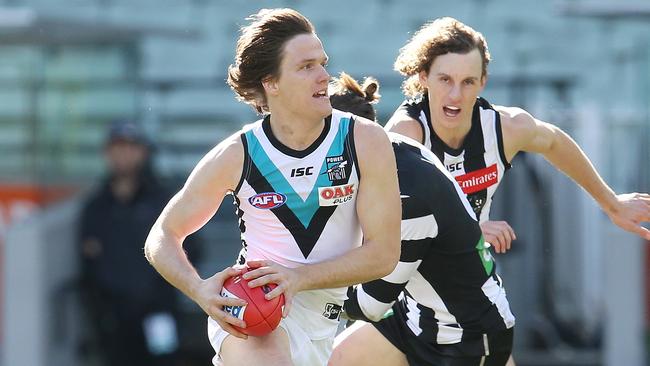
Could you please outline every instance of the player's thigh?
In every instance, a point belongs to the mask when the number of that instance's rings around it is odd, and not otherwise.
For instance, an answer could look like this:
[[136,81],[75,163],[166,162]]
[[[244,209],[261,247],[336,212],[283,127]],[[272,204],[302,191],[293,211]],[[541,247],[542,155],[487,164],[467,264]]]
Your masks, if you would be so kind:
[[221,346],[220,356],[224,366],[234,366],[239,365],[248,366],[252,365],[279,366],[292,365],[289,341],[286,331],[279,326],[276,330],[265,336],[259,337],[249,337],[245,340],[231,336],[226,337]]
[[384,337],[374,326],[368,323],[358,321],[337,336],[334,344],[334,348],[328,364],[330,366],[355,366],[359,365],[386,366],[409,366],[404,354]]

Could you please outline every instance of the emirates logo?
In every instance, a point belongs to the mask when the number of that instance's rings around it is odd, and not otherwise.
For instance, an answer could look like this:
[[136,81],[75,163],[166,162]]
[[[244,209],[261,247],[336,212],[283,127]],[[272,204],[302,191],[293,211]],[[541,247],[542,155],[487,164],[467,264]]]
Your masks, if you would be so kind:
[[494,164],[489,167],[471,172],[463,175],[457,176],[455,178],[465,194],[471,194],[486,189],[494,184],[498,183],[498,174],[497,165]]

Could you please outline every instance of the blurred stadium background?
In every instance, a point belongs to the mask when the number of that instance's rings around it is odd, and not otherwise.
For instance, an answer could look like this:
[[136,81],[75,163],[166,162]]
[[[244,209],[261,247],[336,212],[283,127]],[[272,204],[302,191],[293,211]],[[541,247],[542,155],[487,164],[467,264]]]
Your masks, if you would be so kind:
[[[346,71],[357,78],[373,74],[381,83],[380,121],[384,123],[402,99],[400,92],[401,77],[391,69],[399,48],[423,22],[444,15],[454,16],[485,34],[493,57],[485,98],[495,103],[525,107],[538,117],[560,125],[580,143],[606,180],[617,192],[650,190],[650,3],[645,0],[605,1],[467,0],[441,1],[421,0],[331,1],[89,0],[1,0],[0,5],[0,315],[0,366],[82,365],[79,350],[85,327],[75,285],[77,266],[74,248],[75,221],[81,199],[103,171],[101,148],[107,123],[118,117],[135,117],[156,143],[156,168],[178,187],[201,156],[218,141],[256,117],[246,105],[237,102],[225,83],[226,71],[233,58],[238,29],[245,17],[263,7],[293,7],[312,19],[330,57],[330,74]],[[648,365],[649,257],[647,243],[616,228],[587,196],[537,156],[518,156],[498,196],[493,218],[508,220],[519,236],[510,254],[497,256],[517,323],[515,357],[519,365]],[[204,239],[203,258],[197,265],[202,275],[209,275],[233,262],[240,243],[231,202],[228,197],[219,213],[200,233]],[[182,343],[192,352],[210,357],[201,310],[186,300],[187,323],[181,326]]]

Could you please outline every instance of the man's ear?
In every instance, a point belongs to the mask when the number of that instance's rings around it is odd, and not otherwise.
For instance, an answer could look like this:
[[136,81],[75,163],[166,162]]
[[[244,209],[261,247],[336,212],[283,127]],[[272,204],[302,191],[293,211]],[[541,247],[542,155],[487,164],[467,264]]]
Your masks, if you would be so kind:
[[426,88],[428,75],[427,71],[423,70],[418,73],[418,78],[421,85]]
[[279,88],[278,83],[276,78],[270,77],[266,78],[262,80],[262,85],[267,95],[277,95],[279,91]]
[[480,86],[482,92],[486,84],[488,79],[488,75],[486,74],[481,77]]

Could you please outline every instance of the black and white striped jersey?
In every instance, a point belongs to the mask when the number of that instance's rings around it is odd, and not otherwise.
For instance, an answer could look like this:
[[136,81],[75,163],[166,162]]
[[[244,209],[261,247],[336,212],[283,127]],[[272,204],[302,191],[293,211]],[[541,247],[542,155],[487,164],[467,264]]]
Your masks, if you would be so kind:
[[396,110],[395,115],[405,115],[419,122],[423,131],[423,144],[432,151],[442,162],[445,167],[459,183],[472,207],[478,220],[482,222],[489,220],[489,213],[493,196],[506,171],[511,167],[505,156],[501,127],[500,114],[484,99],[479,97],[475,104],[472,116],[472,126],[461,147],[457,149],[452,148],[445,144],[434,131],[431,124],[431,120],[428,97],[425,95],[419,98],[405,101]]
[[510,310],[502,282],[496,272],[496,264],[483,239],[479,225],[460,187],[432,152],[413,140],[396,134],[390,134],[397,162],[400,193],[402,198],[401,257],[394,271],[384,278],[350,288],[345,306],[346,311],[351,318],[378,321],[392,306],[401,307],[402,312],[407,314],[405,324],[414,335],[439,344],[456,344],[464,339],[513,327],[515,320]]

